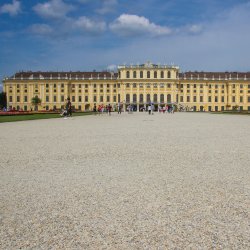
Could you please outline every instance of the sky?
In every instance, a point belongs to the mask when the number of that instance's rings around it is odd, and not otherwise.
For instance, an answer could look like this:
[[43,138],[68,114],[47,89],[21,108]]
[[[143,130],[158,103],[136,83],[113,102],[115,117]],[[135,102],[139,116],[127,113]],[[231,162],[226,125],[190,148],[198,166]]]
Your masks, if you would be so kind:
[[250,0],[100,0],[0,0],[0,79],[6,76],[10,76],[19,71],[72,71],[77,70],[84,71],[116,69],[117,65],[143,63],[147,61],[164,64],[174,64],[180,66],[181,71],[250,71]]

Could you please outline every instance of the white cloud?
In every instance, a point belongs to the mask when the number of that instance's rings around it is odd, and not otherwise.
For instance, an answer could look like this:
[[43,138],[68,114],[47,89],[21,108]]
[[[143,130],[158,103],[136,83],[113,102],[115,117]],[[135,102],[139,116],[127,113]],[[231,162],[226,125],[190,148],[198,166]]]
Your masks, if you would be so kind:
[[201,26],[203,25],[197,24],[193,24],[195,25],[191,25],[187,27],[187,30],[189,33],[196,34],[201,32],[203,27]]
[[114,7],[115,8],[117,4],[117,0],[103,0],[102,2],[102,6],[101,8],[96,10],[97,13],[102,14],[106,14],[114,11]]
[[33,9],[38,15],[44,18],[61,18],[65,17],[67,13],[74,9],[74,7],[63,2],[63,0],[51,0],[49,1],[44,3],[40,3],[34,6]]
[[106,23],[102,21],[95,21],[88,18],[84,16],[83,16],[79,18],[73,23],[74,28],[80,29],[81,31],[86,32],[95,33],[104,32],[106,29]]
[[126,14],[122,14],[112,23],[111,23],[109,27],[113,32],[123,36],[135,36],[143,34],[147,34],[153,36],[158,36],[167,35],[171,33],[171,29],[165,26],[160,26],[150,22],[148,19],[142,16],[132,15]]
[[14,16],[20,13],[21,11],[21,3],[19,1],[13,0],[12,4],[5,4],[1,7],[0,8],[0,13],[6,13],[12,16]]
[[108,72],[109,71],[116,71],[117,69],[117,65],[113,64],[109,65],[107,67]]
[[53,33],[53,30],[49,25],[45,24],[34,24],[27,30],[30,32],[34,34],[44,36],[49,35]]

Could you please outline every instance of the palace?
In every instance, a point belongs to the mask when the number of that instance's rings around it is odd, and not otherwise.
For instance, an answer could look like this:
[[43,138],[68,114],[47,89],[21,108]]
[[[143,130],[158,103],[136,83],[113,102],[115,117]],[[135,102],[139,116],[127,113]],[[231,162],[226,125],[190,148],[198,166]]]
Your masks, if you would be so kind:
[[[66,98],[70,97],[74,109],[83,111],[92,110],[95,104],[110,104],[114,106],[119,102],[123,103],[124,108],[131,103],[138,110],[153,102],[155,106],[169,104],[174,104],[177,108],[196,111],[220,111],[237,109],[250,111],[250,72],[243,73],[239,72],[180,72],[179,66],[169,65],[159,65],[148,62],[140,65],[126,65],[118,66],[118,73],[110,72],[23,72],[19,72],[10,77],[3,79],[4,88],[4,92],[6,92],[8,108],[19,110],[47,110],[60,109],[64,107]],[[31,99],[36,96],[41,99],[41,104],[33,106]]]

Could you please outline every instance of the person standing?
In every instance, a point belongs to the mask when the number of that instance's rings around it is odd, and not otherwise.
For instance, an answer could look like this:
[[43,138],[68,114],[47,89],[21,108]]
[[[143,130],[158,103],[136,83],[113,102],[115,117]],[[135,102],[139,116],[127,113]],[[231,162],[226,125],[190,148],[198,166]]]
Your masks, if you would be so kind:
[[107,107],[107,111],[110,116],[111,114],[111,107],[110,103]]
[[69,96],[67,99],[66,105],[67,115],[71,117],[72,117],[72,107]]
[[151,114],[151,110],[152,110],[151,104],[149,104],[148,109],[148,114],[150,115]]
[[121,103],[119,101],[117,106],[118,114],[121,114]]

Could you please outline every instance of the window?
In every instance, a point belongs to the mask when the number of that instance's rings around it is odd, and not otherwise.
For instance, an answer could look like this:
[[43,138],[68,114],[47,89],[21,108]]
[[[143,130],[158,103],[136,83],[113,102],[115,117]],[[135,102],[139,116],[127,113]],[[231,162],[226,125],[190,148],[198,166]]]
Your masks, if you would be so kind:
[[64,84],[62,82],[61,87],[62,88],[64,88]]
[[156,83],[152,85],[154,86],[152,87],[157,88],[157,84]]
[[201,83],[200,88],[203,88],[203,84],[202,85]]
[[212,85],[210,83],[209,86],[210,90],[212,87]]
[[93,99],[94,102],[97,102],[97,96],[94,96]]
[[149,87],[150,89],[150,84],[149,83],[146,85],[148,89]]
[[57,100],[56,96],[54,96],[53,99],[54,102],[58,101]]
[[27,106],[25,105],[24,107],[24,111],[27,111]]
[[196,84],[194,84],[193,87],[196,88]]
[[72,102],[75,102],[75,96],[72,96]]
[[224,102],[224,96],[221,97],[221,102]]
[[147,102],[150,102],[151,101],[150,96],[150,94],[147,94],[146,98]]
[[88,96],[85,96],[85,102],[88,102]]
[[79,86],[79,89],[81,89],[81,84],[77,85]]
[[167,102],[170,103],[171,103],[171,95],[169,93],[167,96]]
[[190,84],[187,84],[187,88],[190,88]]
[[49,88],[49,84],[46,84],[46,88]]
[[12,102],[13,98],[12,100],[12,96],[9,96],[9,102]]
[[171,84],[167,84],[167,88],[171,88]]
[[17,88],[20,88],[20,84],[17,84]]
[[46,96],[46,102],[49,102],[49,96]]
[[162,82],[160,85],[160,88],[164,88],[164,84]]
[[56,84],[54,84],[54,88],[56,88]]
[[187,102],[190,102],[190,96],[187,96]]
[[110,84],[107,84],[107,88],[111,87],[110,86]]
[[240,96],[240,101],[242,104],[243,100],[243,96]]
[[133,94],[133,103],[136,103],[137,101],[137,95],[135,94]]
[[212,101],[212,97],[210,96],[208,96],[208,102],[211,102]]
[[140,88],[143,88],[143,84],[141,82],[139,85]]
[[235,96],[232,96],[232,102],[235,102],[236,98]]
[[107,102],[110,102],[110,96],[107,96]]
[[233,83],[232,88],[235,88],[235,84],[234,85]]
[[153,101],[156,102],[157,102],[157,94],[154,94],[154,96]]
[[61,96],[61,102],[64,102],[64,96]]
[[248,96],[248,101],[250,104],[250,96]]
[[143,95],[144,94],[140,94],[139,100],[140,98],[140,103],[143,103],[143,98],[144,100]]
[[[75,88],[75,84],[72,84],[72,88]],[[54,86],[55,88],[55,85]]]
[[163,103],[164,103],[164,94],[161,94],[160,97],[160,102]]
[[195,95],[193,98],[193,102],[196,102],[197,101],[197,97]]
[[200,102],[203,102],[203,96],[200,96]]
[[215,85],[215,89],[218,89],[218,85]]
[[82,102],[82,96],[78,96],[78,102]]
[[116,96],[113,96],[113,102],[116,102]]
[[161,71],[161,78],[164,78],[164,71]]
[[130,84],[128,83],[126,83],[126,87],[129,88],[130,86]]
[[130,78],[130,72],[128,70],[126,73],[126,78]]
[[92,86],[95,88],[98,86],[95,84]]
[[126,103],[130,103],[130,94],[126,94]]
[[49,106],[47,104],[46,108],[47,112],[49,110]]
[[120,84],[117,84],[117,87],[120,88]]
[[28,97],[26,96],[24,96],[24,102],[27,102],[28,101]]
[[180,96],[180,102],[183,102],[183,96]]
[[137,87],[135,82],[134,84],[133,82],[133,88],[136,88]]
[[241,83],[240,88],[243,88],[243,84],[242,85]]
[[140,78],[143,78],[143,71],[140,71]]
[[154,71],[154,78],[157,78],[157,71]]
[[171,78],[171,73],[172,72],[168,71],[168,78]]
[[147,71],[147,78],[150,78],[150,71]]
[[133,71],[133,78],[137,78],[137,76],[136,71]]
[[218,98],[219,97],[215,96],[215,102],[218,102]]

